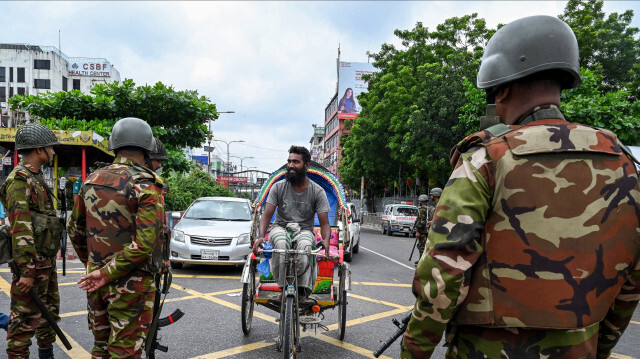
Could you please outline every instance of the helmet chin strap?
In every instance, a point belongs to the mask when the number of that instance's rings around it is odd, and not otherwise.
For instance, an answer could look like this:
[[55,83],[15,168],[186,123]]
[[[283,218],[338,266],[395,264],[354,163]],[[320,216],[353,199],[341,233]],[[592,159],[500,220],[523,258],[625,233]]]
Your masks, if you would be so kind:
[[144,151],[144,159],[145,167],[146,167],[152,170],[152,163],[150,158],[150,154],[149,151]]

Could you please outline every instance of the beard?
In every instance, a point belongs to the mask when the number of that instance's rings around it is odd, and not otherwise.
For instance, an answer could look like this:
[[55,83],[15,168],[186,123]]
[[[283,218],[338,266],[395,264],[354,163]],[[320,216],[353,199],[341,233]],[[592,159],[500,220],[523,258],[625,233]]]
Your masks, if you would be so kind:
[[304,183],[306,176],[306,171],[303,167],[301,170],[289,169],[287,170],[286,179],[288,181],[292,184],[295,185],[299,185],[303,183]]

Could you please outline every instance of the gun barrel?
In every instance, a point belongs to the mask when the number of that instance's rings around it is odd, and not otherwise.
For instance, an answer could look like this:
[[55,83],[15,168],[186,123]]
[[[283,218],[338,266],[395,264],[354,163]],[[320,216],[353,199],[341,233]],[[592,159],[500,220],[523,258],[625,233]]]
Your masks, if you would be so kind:
[[[63,343],[67,350],[71,350],[72,346],[62,331],[57,324],[55,320],[47,309],[42,302],[33,288],[30,288],[29,295],[38,308],[41,312],[44,317],[54,330],[57,335]],[[19,279],[20,277],[20,271],[16,263],[11,260],[9,263],[10,268],[14,275]]]
[[411,310],[402,318],[402,323],[390,338],[387,339],[377,350],[373,352],[374,357],[378,358],[383,352],[387,349],[402,335],[403,335],[407,328],[408,323],[411,317],[413,310]]

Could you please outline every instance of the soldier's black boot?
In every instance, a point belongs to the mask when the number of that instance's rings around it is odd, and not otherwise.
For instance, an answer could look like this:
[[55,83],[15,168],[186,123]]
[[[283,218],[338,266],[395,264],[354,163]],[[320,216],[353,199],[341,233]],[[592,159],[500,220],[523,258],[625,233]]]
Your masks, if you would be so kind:
[[40,359],[54,359],[53,351],[53,347],[48,347],[50,348],[38,348],[39,358]]

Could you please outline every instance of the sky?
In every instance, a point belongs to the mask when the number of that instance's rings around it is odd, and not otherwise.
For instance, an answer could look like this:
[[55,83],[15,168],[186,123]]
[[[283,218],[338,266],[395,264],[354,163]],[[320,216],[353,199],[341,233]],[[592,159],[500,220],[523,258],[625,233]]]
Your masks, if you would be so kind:
[[[211,125],[214,139],[246,142],[229,144],[229,153],[235,164],[251,167],[270,173],[286,162],[288,148],[293,144],[308,147],[313,131],[312,125],[324,126],[324,110],[336,91],[337,79],[336,61],[340,47],[340,62],[367,62],[367,51],[377,53],[385,42],[401,47],[393,31],[412,29],[420,21],[431,30],[449,18],[476,13],[491,27],[530,15],[560,15],[567,1],[393,1],[249,2],[162,1],[122,2],[1,1],[0,8],[2,19],[0,42],[60,47],[67,56],[106,58],[120,73],[122,79],[131,78],[137,85],[152,84],[160,81],[179,90],[196,90],[217,106],[218,111],[235,111],[231,114],[224,113]],[[632,9],[635,14],[632,26],[640,27],[640,1],[605,1],[604,10],[607,14]],[[214,153],[226,160],[227,144],[216,141]]]

